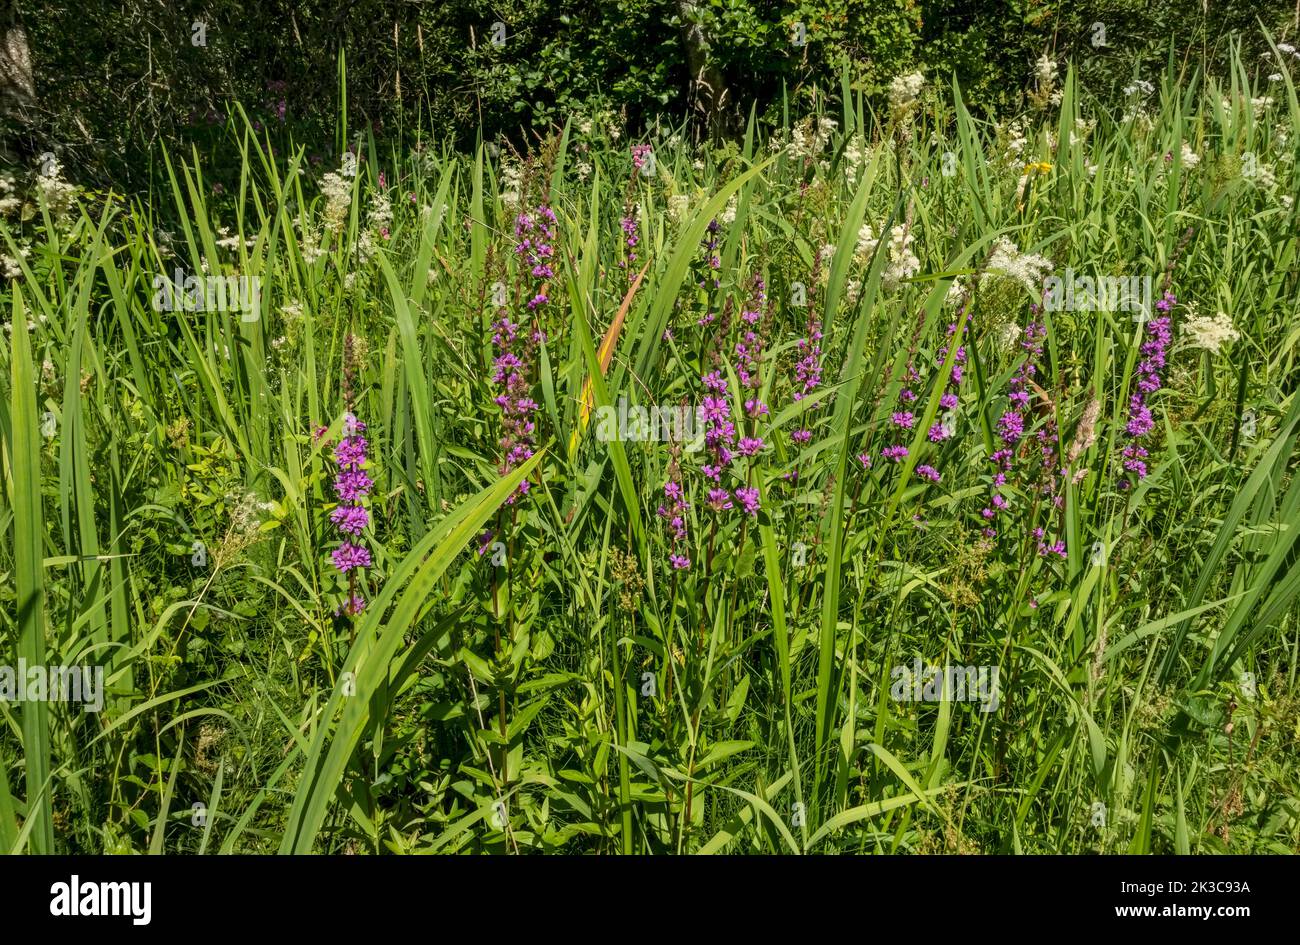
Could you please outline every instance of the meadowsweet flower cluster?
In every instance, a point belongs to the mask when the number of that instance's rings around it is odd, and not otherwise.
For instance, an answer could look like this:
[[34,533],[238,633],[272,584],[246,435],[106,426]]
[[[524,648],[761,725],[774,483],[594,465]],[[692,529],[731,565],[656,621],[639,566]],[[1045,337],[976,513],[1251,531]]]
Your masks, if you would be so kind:
[[882,286],[886,292],[892,292],[900,286],[903,281],[916,275],[920,270],[920,262],[911,248],[914,237],[909,225],[897,225],[891,228],[889,250],[889,263],[882,275]]
[[987,273],[1011,279],[1022,285],[1035,298],[1041,293],[1044,280],[1052,271],[1053,263],[1045,257],[1039,255],[1022,253],[1015,244],[1005,237],[999,237],[994,246],[986,267]]
[[888,96],[890,109],[893,116],[899,119],[906,119],[919,103],[921,94],[925,84],[925,80],[923,75],[920,71],[896,77],[890,84]]
[[57,221],[62,221],[67,215],[79,191],[79,187],[62,179],[62,166],[51,158],[41,169],[35,179],[34,190],[40,204],[47,209],[51,216]]
[[1233,326],[1231,319],[1227,314],[1220,312],[1213,316],[1195,316],[1188,318],[1182,324],[1182,335],[1192,347],[1204,349],[1216,355],[1220,353],[1223,346],[1238,339],[1240,334]]
[[340,234],[346,225],[351,203],[352,186],[350,182],[342,173],[328,172],[321,178],[320,187],[325,203],[322,213],[322,224],[325,230],[336,235]]

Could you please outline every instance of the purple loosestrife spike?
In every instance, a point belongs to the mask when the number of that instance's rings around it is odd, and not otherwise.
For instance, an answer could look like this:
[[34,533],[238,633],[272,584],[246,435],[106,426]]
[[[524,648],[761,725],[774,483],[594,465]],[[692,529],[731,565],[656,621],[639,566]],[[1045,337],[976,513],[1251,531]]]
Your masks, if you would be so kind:
[[345,541],[341,546],[332,552],[332,556],[335,567],[341,572],[345,574],[355,568],[363,568],[370,567],[372,562],[369,550],[363,547]]
[[332,522],[340,531],[354,535],[359,535],[369,524],[370,519],[368,511],[364,507],[357,505],[339,505],[331,513],[330,518]]

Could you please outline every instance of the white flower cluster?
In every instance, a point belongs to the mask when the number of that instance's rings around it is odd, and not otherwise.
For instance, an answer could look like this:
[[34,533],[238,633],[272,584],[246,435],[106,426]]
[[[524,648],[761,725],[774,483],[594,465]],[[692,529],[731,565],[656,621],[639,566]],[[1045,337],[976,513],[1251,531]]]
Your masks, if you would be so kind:
[[950,285],[945,296],[945,304],[956,307],[959,307],[965,300],[968,293],[968,288],[962,278],[958,276]]
[[[886,250],[888,263],[882,275],[882,285],[886,292],[892,292],[905,280],[920,272],[920,262],[912,250],[914,237],[909,226],[897,225],[890,230],[888,245]],[[873,227],[867,222],[860,227],[854,261],[864,265],[869,262],[883,236],[877,237]]]
[[78,187],[63,180],[61,176],[62,167],[56,160],[50,159],[42,168],[35,181],[35,191],[40,202],[55,219],[61,220],[66,216],[79,189]]
[[239,234],[231,235],[228,227],[223,226],[218,228],[218,234],[221,238],[215,241],[218,247],[230,249],[237,249],[243,246],[249,249],[253,248],[256,244],[256,238],[249,238],[245,240],[241,240]]
[[1044,280],[1054,267],[1049,259],[1039,255],[1021,253],[1017,246],[1004,236],[997,239],[986,267],[987,273],[1011,279],[1021,284],[1035,297],[1041,295]]
[[0,176],[0,215],[9,216],[21,207],[22,199],[16,194],[16,182],[12,175]]
[[322,215],[323,224],[325,229],[335,234],[340,233],[346,224],[351,204],[351,184],[342,173],[328,172],[322,178],[320,186],[325,200],[325,205]]
[[369,225],[376,231],[381,231],[391,227],[393,220],[393,213],[391,203],[388,196],[384,192],[377,190],[372,193],[368,216]]
[[889,90],[889,103],[891,112],[896,118],[905,119],[914,109],[919,102],[925,83],[924,75],[919,71],[906,75],[899,76],[892,80]]
[[882,276],[882,283],[886,292],[892,292],[905,280],[914,276],[920,271],[920,262],[911,248],[914,237],[909,226],[897,225],[892,228],[889,249],[889,263]]
[[[863,223],[859,230],[855,256],[856,261],[860,263],[866,263],[875,251],[878,241],[873,228],[869,223]],[[829,248],[833,254],[834,247],[828,246],[823,251]]]
[[790,138],[787,144],[774,137],[769,147],[778,151],[783,149],[790,158],[801,161],[819,156],[825,149],[837,127],[837,123],[831,119],[823,117],[815,121],[810,117],[790,128]]
[[737,195],[733,194],[719,217],[720,224],[727,225],[734,224],[737,212]]
[[861,170],[865,162],[866,150],[864,138],[860,133],[854,133],[845,148],[843,159],[846,180],[851,189],[856,186]]
[[820,284],[825,285],[829,284],[830,267],[836,251],[836,245],[827,243],[823,245],[818,252],[819,260],[819,266],[818,271]]
[[514,210],[520,206],[523,183],[523,167],[515,162],[505,162],[501,170],[501,200],[507,209]]
[[1055,88],[1058,80],[1058,67],[1056,62],[1045,54],[1038,58],[1035,64],[1035,76],[1037,83],[1037,94],[1036,99],[1041,106],[1046,104],[1059,105],[1062,98],[1062,90]]
[[1195,316],[1187,319],[1183,325],[1183,333],[1186,340],[1193,347],[1200,348],[1215,354],[1219,353],[1223,345],[1234,341],[1240,336],[1239,332],[1234,328],[1230,317],[1222,311],[1213,316]]
[[675,224],[681,224],[685,218],[690,204],[690,197],[686,194],[674,194],[669,196],[667,203],[667,211],[671,221]]

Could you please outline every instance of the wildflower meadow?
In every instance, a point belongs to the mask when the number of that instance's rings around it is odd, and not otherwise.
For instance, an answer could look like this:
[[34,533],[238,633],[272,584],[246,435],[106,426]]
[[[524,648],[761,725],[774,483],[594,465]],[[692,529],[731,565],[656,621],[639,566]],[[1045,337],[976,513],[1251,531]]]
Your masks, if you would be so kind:
[[57,152],[1,180],[0,819],[0,851],[28,853],[1069,853],[1294,853],[1300,850],[1300,396],[1298,51],[1270,34],[1265,58],[1231,53],[1227,69],[1175,56],[1110,97],[1094,93],[1068,58],[1042,55],[1019,108],[996,116],[969,109],[961,82],[936,70],[902,72],[874,96],[844,83],[762,119],[751,108],[733,136],[703,136],[689,120],[631,123],[615,110],[570,111],[525,142],[491,136],[459,148],[411,123],[387,136],[341,112],[325,141],[278,136],[238,104],[219,119],[208,148],[158,146],[146,191],[83,184]]

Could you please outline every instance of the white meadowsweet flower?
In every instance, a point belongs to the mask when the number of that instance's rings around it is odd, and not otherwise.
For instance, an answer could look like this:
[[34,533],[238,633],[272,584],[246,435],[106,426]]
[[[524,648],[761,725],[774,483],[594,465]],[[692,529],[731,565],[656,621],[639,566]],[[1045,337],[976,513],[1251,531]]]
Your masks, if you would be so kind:
[[1196,167],[1200,162],[1201,158],[1191,147],[1185,140],[1181,147],[1181,162],[1184,168],[1191,169]]
[[870,223],[863,223],[859,230],[855,256],[861,261],[866,261],[874,252],[879,241]]
[[670,218],[674,223],[681,223],[684,218],[689,207],[690,200],[688,195],[684,194],[674,194],[668,197],[667,206],[667,211]]
[[1053,263],[1044,256],[1022,253],[1017,246],[1004,236],[999,238],[995,244],[986,268],[989,274],[996,274],[1015,280],[1025,287],[1030,293],[1036,296],[1042,292],[1043,281],[1053,268]]
[[1050,88],[1056,83],[1058,76],[1058,67],[1056,62],[1045,54],[1038,58],[1035,65],[1035,76],[1041,88]]
[[920,262],[910,248],[914,238],[909,226],[897,225],[892,228],[889,249],[889,264],[882,276],[882,283],[887,291],[893,291],[905,280],[914,276],[920,271]]
[[730,225],[735,222],[737,211],[737,195],[733,194],[723,211],[719,216],[719,221],[724,225]]
[[325,205],[322,216],[325,229],[338,233],[344,227],[351,204],[351,185],[341,173],[329,172],[322,177],[320,184],[321,192],[325,199]]
[[1240,337],[1240,333],[1233,327],[1231,319],[1227,314],[1220,312],[1213,316],[1192,316],[1183,322],[1183,334],[1189,345],[1206,350],[1217,355],[1225,343],[1233,342]]
[[995,334],[995,339],[1000,349],[1006,352],[1013,352],[1023,330],[1013,321],[1006,321],[997,327]]
[[918,71],[905,75],[899,76],[892,80],[889,90],[889,102],[891,110],[897,117],[905,117],[918,104],[925,82],[923,74]]
[[70,209],[79,189],[76,185],[64,181],[61,176],[62,168],[57,160],[50,158],[42,168],[35,180],[35,190],[39,203],[46,207],[52,216],[59,220],[63,219]]
[[945,304],[953,306],[960,306],[967,296],[968,291],[967,287],[962,279],[958,276],[950,285],[945,296]]
[[500,197],[503,204],[510,209],[518,208],[522,199],[523,169],[519,164],[512,162],[503,165],[501,172],[501,192]]

